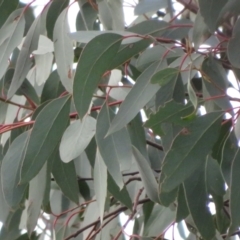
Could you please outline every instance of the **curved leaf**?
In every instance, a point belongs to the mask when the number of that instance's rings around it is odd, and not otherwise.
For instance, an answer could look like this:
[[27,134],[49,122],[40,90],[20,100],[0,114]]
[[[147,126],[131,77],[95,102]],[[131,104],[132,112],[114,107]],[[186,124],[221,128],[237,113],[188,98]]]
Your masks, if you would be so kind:
[[29,132],[24,132],[16,138],[10,146],[7,152],[2,161],[1,170],[1,178],[3,193],[6,201],[11,208],[14,208],[18,206],[18,205],[21,201],[24,195],[27,185],[28,184],[23,184],[19,185],[20,179],[20,171],[22,162],[24,155],[26,145],[29,139]]
[[122,38],[120,35],[107,33],[96,37],[87,44],[84,49],[79,59],[74,79],[73,92],[73,97],[76,109],[81,119],[87,112],[89,108],[94,91],[96,88],[98,83],[102,76],[109,68],[112,61],[118,50],[122,40]]
[[158,186],[156,180],[152,171],[147,161],[139,151],[134,146],[133,148],[133,153],[140,173],[145,190],[149,198],[154,202],[159,202],[158,195]]
[[194,121],[182,130],[176,137],[173,142],[170,150],[166,153],[163,164],[162,169],[161,175],[160,184],[161,191],[165,191],[168,192],[172,190],[184,181],[188,177],[205,161],[206,157],[217,139],[220,128],[220,124],[222,119],[222,113],[215,112],[199,117]]
[[73,48],[73,44],[69,37],[68,38],[68,34],[70,30],[69,28],[67,14],[68,8],[67,8],[62,11],[62,12],[58,18],[55,25],[53,33],[53,38],[55,54],[55,58],[57,66],[57,70],[59,74],[62,83],[68,92],[72,93],[73,77],[72,68],[74,56]]
[[163,68],[165,64],[162,64],[162,62],[155,62],[144,71],[137,79],[135,84],[129,93],[126,97],[124,101],[121,105],[117,114],[113,120],[109,129],[108,134],[108,135],[119,130],[129,123],[137,114],[151,99],[154,95],[159,90],[160,86],[157,86],[150,83],[150,80],[156,71]]
[[25,183],[31,180],[40,170],[44,164],[48,159],[55,148],[60,141],[61,137],[67,126],[69,121],[70,101],[70,96],[66,96],[61,98],[54,100],[46,105],[38,115],[36,119],[35,123],[31,132],[29,143],[28,143],[21,170],[21,183]]
[[95,134],[96,128],[96,120],[90,116],[85,116],[82,121],[78,120],[71,124],[66,130],[63,135],[60,146],[59,150],[60,152],[60,156],[63,162],[68,162],[74,159],[80,155],[85,149],[88,145],[92,138]]

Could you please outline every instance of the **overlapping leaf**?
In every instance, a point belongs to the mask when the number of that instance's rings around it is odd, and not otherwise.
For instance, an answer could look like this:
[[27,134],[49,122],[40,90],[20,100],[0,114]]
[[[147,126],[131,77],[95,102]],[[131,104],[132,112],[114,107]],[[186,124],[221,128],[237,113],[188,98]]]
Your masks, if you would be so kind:
[[17,137],[10,146],[7,152],[2,161],[1,170],[1,178],[3,193],[6,201],[11,208],[15,208],[21,201],[24,195],[27,185],[28,184],[23,184],[19,185],[20,179],[20,172],[21,166],[25,151],[25,148],[28,141],[29,136],[29,132],[24,132],[24,133]]
[[166,154],[163,164],[161,175],[160,189],[164,192],[164,191],[168,192],[172,190],[187,178],[205,161],[206,157],[217,139],[218,133],[220,129],[220,125],[222,118],[222,113],[215,112],[199,117],[192,123],[183,129],[176,137],[173,142],[170,150]]
[[102,108],[98,116],[97,123],[96,131],[96,135],[95,135],[99,151],[106,165],[109,172],[112,176],[118,186],[122,189],[123,183],[121,174],[121,170],[125,170],[130,169],[132,156],[131,151],[131,142],[126,128],[123,129],[106,137],[106,134],[109,128],[112,119],[114,115],[112,111],[105,103]]
[[30,57],[29,57],[32,52],[38,48],[38,42],[40,35],[44,33],[46,17],[48,9],[48,7],[46,7],[42,13],[37,17],[31,26],[26,36],[17,60],[16,66],[11,84],[7,97],[11,98],[22,84],[30,69],[32,64],[31,61]]
[[87,112],[89,108],[94,91],[96,88],[98,83],[102,76],[110,67],[112,61],[118,50],[122,40],[122,36],[115,34],[104,34],[96,37],[87,44],[84,49],[78,62],[78,63],[74,79],[73,92],[73,97],[76,108],[80,118],[83,118]]
[[103,217],[105,208],[105,204],[107,193],[107,168],[105,164],[99,151],[97,151],[94,169],[94,186],[96,195],[96,199],[98,204],[99,213],[101,221],[103,221]]
[[160,86],[157,86],[150,83],[151,78],[156,71],[161,69],[165,66],[165,62],[155,62],[150,66],[140,75],[135,84],[125,99],[123,103],[122,103],[116,116],[113,120],[109,129],[108,134],[115,132],[119,130],[129,123],[137,114],[151,99],[154,95],[159,90]]
[[53,38],[55,54],[55,58],[57,66],[57,70],[59,74],[62,83],[68,92],[72,93],[73,77],[72,69],[74,54],[73,49],[73,45],[71,40],[68,36],[69,31],[70,32],[67,15],[68,7],[61,12],[61,13],[56,21],[53,33]]
[[93,118],[89,116],[85,116],[82,121],[77,120],[68,127],[64,133],[61,142],[59,152],[60,150],[60,155],[63,162],[68,162],[74,159],[80,155],[82,153],[89,143],[94,135],[96,130],[96,120]]
[[21,170],[21,183],[29,182],[40,170],[44,164],[48,159],[58,143],[59,143],[63,133],[67,126],[69,121],[70,101],[70,96],[67,96],[54,100],[45,106],[36,118],[35,123],[31,132],[29,143],[28,143],[24,157]]

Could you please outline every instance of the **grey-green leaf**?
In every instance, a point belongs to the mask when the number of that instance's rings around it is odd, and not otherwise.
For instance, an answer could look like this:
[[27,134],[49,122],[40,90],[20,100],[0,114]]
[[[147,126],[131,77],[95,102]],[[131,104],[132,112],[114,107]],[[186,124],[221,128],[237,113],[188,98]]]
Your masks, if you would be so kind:
[[75,166],[73,161],[72,161],[68,163],[63,163],[60,158],[59,154],[57,149],[55,155],[55,159],[53,163],[52,172],[53,175],[56,182],[62,191],[64,195],[77,204],[78,204],[79,200],[79,191],[77,182],[77,178]]
[[150,167],[148,162],[147,161],[139,151],[139,150],[134,147],[132,147],[135,160],[137,164],[142,180],[145,190],[149,198],[154,202],[159,202],[158,195],[158,187],[157,182],[155,178],[152,170]]
[[48,159],[55,148],[60,141],[61,137],[67,126],[69,121],[70,101],[70,97],[68,94],[67,96],[54,100],[47,104],[39,114],[36,119],[35,123],[31,132],[29,143],[28,143],[21,170],[21,183],[25,183],[31,180],[40,170],[44,164]]
[[87,112],[89,108],[94,91],[96,88],[98,83],[102,76],[109,68],[112,61],[118,50],[122,40],[122,36],[115,34],[103,34],[96,37],[87,44],[81,54],[77,67],[74,79],[73,92],[73,97],[76,109],[81,119]]
[[94,174],[93,172],[94,178],[94,187],[96,195],[96,199],[98,204],[99,213],[101,221],[102,223],[103,219],[104,211],[105,207],[105,203],[107,194],[107,168],[105,164],[99,151],[97,151],[96,156],[94,168]]
[[6,201],[11,208],[15,208],[21,201],[24,195],[27,184],[23,184],[19,185],[20,179],[20,173],[21,165],[25,149],[29,136],[29,132],[24,132],[16,138],[10,146],[7,152],[2,161],[1,172],[1,177],[3,193]]
[[138,78],[135,85],[133,87],[129,93],[126,97],[123,103],[122,103],[116,116],[113,120],[109,129],[108,134],[115,132],[119,130],[129,123],[137,114],[151,99],[156,93],[159,90],[160,86],[157,86],[150,83],[150,80],[156,71],[161,69],[165,66],[165,62],[155,62],[144,71]]
[[214,112],[199,117],[194,121],[183,129],[176,137],[173,142],[170,150],[166,153],[163,164],[162,168],[160,185],[161,191],[171,191],[188,177],[205,161],[206,157],[217,139],[220,128],[220,124],[222,119],[222,113]]
[[67,14],[68,8],[67,8],[62,11],[62,12],[56,21],[53,33],[53,40],[54,44],[55,56],[57,66],[57,70],[59,74],[62,83],[68,92],[72,93],[73,77],[72,68],[74,55],[73,48],[73,44],[71,40],[68,35],[70,31],[69,27],[68,22]]
[[80,155],[85,149],[88,145],[92,138],[95,134],[96,128],[96,120],[92,117],[87,115],[81,120],[83,121],[77,120],[68,127],[64,133],[61,142],[59,150],[60,152],[60,156],[63,162],[68,162],[74,159]]

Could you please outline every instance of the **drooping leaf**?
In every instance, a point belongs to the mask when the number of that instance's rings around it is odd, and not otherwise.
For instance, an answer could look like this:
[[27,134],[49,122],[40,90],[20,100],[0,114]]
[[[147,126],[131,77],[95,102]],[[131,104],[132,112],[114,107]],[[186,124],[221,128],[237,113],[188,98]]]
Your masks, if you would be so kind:
[[185,198],[184,187],[182,183],[179,187],[177,199],[177,209],[176,218],[176,222],[179,222],[186,218],[189,214],[189,210],[187,205],[186,196]]
[[53,151],[58,143],[59,143],[63,133],[67,126],[69,121],[70,101],[70,96],[67,96],[54,100],[47,104],[37,117],[31,133],[29,142],[27,146],[25,155],[23,161],[21,171],[21,183],[25,183],[31,180],[38,173]]
[[53,177],[65,196],[77,204],[78,204],[79,200],[79,193],[77,181],[77,177],[74,162],[72,161],[68,163],[65,163],[61,161],[58,150],[55,153],[55,159],[53,163],[52,170]]
[[102,223],[105,209],[105,204],[107,193],[107,168],[105,164],[99,151],[97,151],[94,169],[94,186],[96,195],[96,199],[98,204],[99,214]]
[[10,88],[7,95],[7,98],[11,98],[22,84],[30,69],[32,64],[31,62],[30,55],[32,52],[38,48],[38,42],[40,35],[44,33],[45,26],[46,16],[48,10],[47,6],[42,13],[36,18],[28,32],[23,43],[22,47],[17,60],[16,66]]
[[46,25],[48,36],[51,39],[53,39],[53,32],[56,21],[61,12],[68,6],[69,2],[69,0],[53,0],[50,6],[47,14]]
[[154,202],[159,202],[158,196],[158,192],[157,187],[158,189],[157,183],[152,170],[150,167],[148,162],[147,161],[139,151],[134,146],[133,149],[134,158],[137,164],[142,180],[146,192],[149,198]]
[[194,222],[202,237],[207,240],[212,240],[215,235],[215,228],[212,216],[208,207],[208,203],[207,199],[208,199],[206,190],[205,179],[204,162],[202,162],[202,166],[200,166],[189,178],[188,177],[184,183],[184,189],[188,207]]
[[219,15],[226,2],[225,0],[221,0],[217,1],[215,0],[199,0],[199,6],[201,15],[203,18],[210,31],[211,32],[213,33],[216,29],[217,27],[217,23]]
[[132,202],[128,192],[125,185],[121,190],[119,188],[109,173],[108,176],[108,180],[107,182],[108,186],[108,190],[113,196],[115,198],[120,201],[120,202],[126,206],[131,210],[132,208]]
[[214,112],[216,113],[210,113],[199,117],[194,121],[182,130],[176,137],[173,142],[170,150],[166,153],[162,167],[160,187],[162,191],[168,192],[172,190],[187,178],[205,161],[206,157],[217,139],[218,133],[220,129],[220,125],[222,118],[222,113]]
[[57,19],[54,27],[53,36],[54,47],[56,64],[57,64],[57,70],[60,77],[62,83],[68,92],[72,93],[73,77],[72,67],[73,63],[74,55],[73,48],[73,44],[71,40],[68,35],[70,31],[69,27],[68,22],[67,14],[68,8],[65,8],[61,13]]
[[168,2],[165,0],[161,1],[155,0],[141,0],[136,6],[134,10],[135,15],[139,15],[144,14],[148,12],[155,11],[159,9],[164,8],[168,6]]
[[7,0],[2,0],[0,3],[0,26],[1,28],[4,24],[4,23],[12,12],[18,7],[19,1],[17,0],[12,0],[11,2]]
[[160,107],[157,113],[150,115],[149,121],[148,119],[144,125],[144,126],[150,128],[154,131],[155,134],[161,135],[165,134],[161,128],[161,124],[165,122],[169,122],[182,126],[188,125],[189,123],[186,119],[182,119],[186,116],[193,112],[193,107],[189,102],[187,105],[183,105],[175,102],[176,101],[171,101],[166,103],[163,107]]
[[161,69],[165,66],[164,62],[155,62],[150,66],[140,75],[135,84],[125,99],[123,103],[122,103],[116,116],[113,120],[109,129],[108,134],[115,132],[119,130],[129,123],[137,114],[139,111],[141,109],[147,104],[156,93],[160,87],[161,86],[157,86],[150,83],[150,80],[153,75],[156,71]]
[[73,92],[73,97],[76,108],[80,118],[83,118],[87,112],[95,89],[96,89],[98,83],[105,71],[110,70],[109,68],[113,58],[117,52],[121,43],[122,37],[116,34],[104,34],[96,37],[87,44],[84,49],[78,62],[78,63],[74,79]]
[[230,190],[230,208],[231,220],[231,224],[229,232],[229,234],[233,233],[240,225],[240,219],[239,210],[240,204],[239,206],[240,196],[238,190],[237,191],[238,185],[238,175],[240,167],[240,153],[239,148],[238,148],[233,159],[231,171]]
[[117,185],[122,189],[123,183],[121,174],[121,170],[125,170],[130,168],[132,155],[131,152],[131,145],[130,138],[126,129],[126,128],[123,129],[106,137],[107,130],[109,129],[110,123],[114,115],[111,109],[110,110],[105,102],[98,116],[97,122],[96,133],[95,137],[99,151],[106,165],[109,172],[112,176]]
[[0,79],[3,76],[8,66],[8,60],[10,55],[13,51],[20,43],[22,39],[24,32],[25,20],[23,16],[20,17],[21,13],[22,13],[22,9],[19,9],[15,11],[10,15],[5,23],[0,30],[0,35],[5,37],[1,39],[0,52],[1,52],[0,59]]
[[228,58],[230,62],[234,67],[239,68],[240,68],[239,51],[238,45],[240,37],[240,33],[239,29],[240,25],[240,19],[238,19],[235,24],[234,27],[232,37],[229,41],[228,43],[227,50]]
[[24,156],[25,148],[29,138],[29,132],[24,132],[13,141],[8,150],[2,161],[1,170],[1,178],[3,193],[6,200],[6,201],[11,208],[14,208],[18,206],[18,205],[21,201],[24,195],[27,185],[28,184],[23,184],[19,185],[20,179],[20,172],[22,161]]
[[77,31],[84,30],[93,30],[94,24],[95,20],[96,22],[97,15],[97,11],[93,9],[90,3],[88,2],[86,2],[86,3],[82,5],[76,19],[76,27]]
[[[208,101],[212,101],[216,104],[222,109],[224,110],[231,109],[231,105],[227,96],[226,95],[227,88],[228,86],[226,74],[225,70],[220,63],[216,62],[218,61],[216,60],[211,57],[205,59],[202,64],[202,68],[204,80],[203,83],[205,85],[206,89],[210,96]],[[211,99],[212,96],[212,100]]]
[[60,156],[63,162],[68,162],[74,159],[80,155],[85,149],[95,134],[96,128],[96,120],[90,116],[85,116],[82,120],[82,121],[78,120],[71,124],[66,130],[63,135],[60,146],[59,150],[60,152]]
[[37,175],[30,181],[29,186],[28,206],[27,209],[27,230],[30,237],[35,228],[37,224],[40,215],[42,202],[44,197],[44,193],[46,185],[46,183],[47,163],[45,163],[43,167]]

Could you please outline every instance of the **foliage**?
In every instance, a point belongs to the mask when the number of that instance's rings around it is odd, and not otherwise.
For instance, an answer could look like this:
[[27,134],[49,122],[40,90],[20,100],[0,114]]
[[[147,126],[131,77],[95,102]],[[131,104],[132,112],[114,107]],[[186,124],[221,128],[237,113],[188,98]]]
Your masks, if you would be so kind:
[[[181,239],[222,240],[239,233],[240,221],[240,196],[239,191],[240,153],[238,145],[240,130],[239,82],[240,78],[240,4],[238,0],[189,0],[142,0],[138,2],[117,0],[77,0],[73,4],[66,0],[53,0],[46,4],[38,16],[34,17],[32,5],[34,1],[26,5],[16,1],[0,0],[0,9],[0,153],[1,167],[0,220],[3,224],[0,233],[0,240],[53,239],[57,240],[124,239],[131,220],[134,224],[131,239],[169,239],[169,227]],[[68,16],[69,8],[80,7],[76,20],[76,32],[70,32]],[[136,19],[129,25],[125,24],[123,7],[133,8]],[[122,213],[127,214],[127,222],[120,221],[118,216]]]

